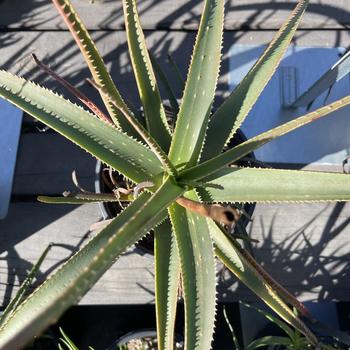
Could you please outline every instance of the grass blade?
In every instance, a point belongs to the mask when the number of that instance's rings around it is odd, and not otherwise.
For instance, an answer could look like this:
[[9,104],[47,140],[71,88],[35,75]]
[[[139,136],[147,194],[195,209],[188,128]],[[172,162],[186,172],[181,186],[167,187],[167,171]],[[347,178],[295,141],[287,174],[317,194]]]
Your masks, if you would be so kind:
[[232,336],[232,340],[235,347],[234,350],[241,350],[241,348],[237,339],[236,333],[235,332],[228,318],[228,314],[227,316],[225,305],[223,308],[223,312],[226,323],[229,328],[230,331]]
[[60,328],[60,333],[61,333],[63,338],[60,339],[63,343],[64,344],[66,345],[68,350],[79,350],[75,344],[73,342],[66,334],[63,330],[64,329]]
[[213,115],[209,124],[205,149],[203,153],[203,158],[208,159],[221,153],[224,147],[230,140],[241,125],[269,81],[275,72],[291,41],[309,2],[308,0],[299,0],[297,6],[284,24],[280,29],[264,52],[243,80]]
[[249,304],[242,302],[239,303],[241,304],[248,308],[252,308],[262,315],[268,320],[274,323],[280,328],[288,335],[291,340],[294,338],[294,330],[290,328],[287,324],[275,317],[269,313],[259,308]]
[[39,258],[30,271],[28,275],[22,284],[15,296],[7,306],[3,313],[1,314],[0,323],[0,327],[16,309],[20,305],[24,298],[28,290],[31,286],[34,279],[38,273],[42,264],[53,245],[54,244],[50,244],[43,252]]
[[179,113],[177,120],[175,131],[169,155],[171,161],[176,165],[182,168],[186,168],[192,166],[197,163],[203,145],[205,134],[213,100],[218,77],[221,55],[223,24],[224,0],[206,0],[195,45],[191,63]]
[[288,346],[292,345],[291,340],[287,337],[270,336],[266,336],[255,340],[249,344],[246,350],[251,350],[263,347],[270,346],[277,346],[282,345],[287,347]]

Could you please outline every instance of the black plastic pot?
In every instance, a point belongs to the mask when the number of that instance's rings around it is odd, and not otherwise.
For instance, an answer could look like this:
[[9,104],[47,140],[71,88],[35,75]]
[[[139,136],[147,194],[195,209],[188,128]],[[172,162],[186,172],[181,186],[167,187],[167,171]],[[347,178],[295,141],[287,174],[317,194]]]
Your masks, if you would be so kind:
[[[116,217],[123,209],[119,202],[111,202],[101,203],[100,201],[99,206],[101,213],[103,219],[107,220]],[[144,237],[137,243],[135,245],[136,250],[139,254],[151,257],[153,256],[153,251],[154,238],[152,230],[150,234]],[[97,161],[95,171],[95,189],[96,193],[111,193],[111,191],[108,187],[103,180],[102,172],[103,170],[103,164],[99,161]],[[122,176],[119,177],[122,179]]]
[[[148,255],[152,256],[154,251],[153,248],[154,243],[154,239],[152,231],[146,236],[136,244],[136,248],[139,253],[143,255]],[[99,203],[100,210],[103,218],[106,219],[110,219],[114,217],[120,213],[123,209],[118,202],[109,203]],[[102,175],[103,167],[101,162],[97,161],[95,173],[95,191],[98,193],[110,193],[111,189],[106,186]],[[247,140],[245,136],[239,129],[227,147],[228,149],[232,148]],[[253,153],[243,159],[239,161],[235,164],[243,166],[252,166],[252,162],[256,159]],[[250,218],[253,213],[255,207],[255,203],[248,203],[244,205],[244,210]],[[243,228],[247,226],[249,222],[249,218],[245,216],[242,216],[240,223]],[[123,177],[117,174],[118,180],[122,181]],[[238,233],[235,228],[232,233],[233,234]]]
[[[246,203],[243,207],[244,210],[247,214],[247,216],[242,216],[240,223],[243,227],[247,226],[249,222],[249,218],[247,217],[252,217],[255,207],[255,203]],[[227,149],[230,149],[246,141],[247,139],[244,133],[239,129],[238,129],[235,135],[231,140],[228,146],[227,145]],[[254,153],[252,152],[241,160],[237,161],[235,164],[239,166],[251,167],[254,165],[254,161],[256,160]],[[236,233],[236,228],[232,233]]]

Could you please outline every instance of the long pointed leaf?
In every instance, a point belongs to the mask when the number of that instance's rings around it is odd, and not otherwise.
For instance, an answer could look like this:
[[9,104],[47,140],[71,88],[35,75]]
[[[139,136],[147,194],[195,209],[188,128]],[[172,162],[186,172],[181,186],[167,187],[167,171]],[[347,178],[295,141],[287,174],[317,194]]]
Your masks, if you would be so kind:
[[178,293],[178,288],[180,277],[180,265],[178,252],[175,237],[173,233],[170,221],[166,220],[155,229],[155,239],[154,243],[155,249],[155,280],[157,323],[158,345],[158,350],[172,350],[174,345],[174,333]]
[[63,344],[66,345],[68,350],[79,350],[78,348],[73,342],[62,329],[61,327],[60,330],[61,335],[62,333],[63,338],[60,339]]
[[216,286],[215,275],[215,264],[212,243],[207,226],[206,219],[192,212],[188,212],[177,204],[170,206],[169,212],[176,238],[180,256],[185,308],[185,350],[203,350],[210,349],[213,334],[215,315]]
[[182,92],[184,91],[185,83],[185,81],[179,68],[179,67],[173,58],[169,53],[168,55],[168,59],[170,66],[171,67],[175,77],[175,84],[178,89]]
[[230,320],[228,318],[225,307],[223,309],[223,313],[226,323],[229,328],[232,337],[232,341],[234,345],[234,349],[232,350],[242,350],[237,338],[236,333],[230,322]]
[[3,71],[0,71],[0,95],[31,115],[54,129],[93,155],[120,172],[136,183],[152,179],[163,172],[162,165],[154,154],[145,146],[108,124],[98,119],[87,111],[56,94],[31,82]]
[[[126,118],[133,127],[146,143],[158,158],[169,175],[173,176],[177,176],[177,171],[169,160],[166,153],[154,138],[142,124],[141,122],[140,122],[126,111],[121,109],[122,112]],[[95,82],[90,81],[97,89],[104,90],[103,88],[99,86]],[[113,100],[113,97],[109,97]]]
[[276,346],[283,345],[286,347],[292,345],[292,344],[291,340],[287,337],[270,336],[266,336],[255,340],[249,344],[246,350],[252,350],[263,347],[266,348],[266,346]]
[[141,100],[143,105],[145,118],[147,127],[153,138],[157,141],[164,151],[168,151],[170,146],[171,134],[166,118],[164,109],[159,92],[156,79],[153,70],[139,18],[136,5],[136,0],[123,0],[123,7],[129,50],[137,84]]
[[294,330],[287,325],[287,324],[271,314],[259,308],[254,306],[255,305],[250,305],[246,303],[241,302],[240,304],[243,305],[248,308],[252,308],[265,317],[269,321],[274,323],[286,333],[291,340],[294,338]]
[[46,196],[38,196],[37,199],[40,202],[50,204],[82,204],[100,202],[117,202],[130,201],[134,200],[133,195],[128,195],[120,194],[119,198],[116,195],[107,193],[97,194],[99,193],[77,193],[75,194],[71,194],[67,196],[58,197]]
[[242,282],[256,294],[283,319],[309,338],[312,343],[316,345],[317,341],[315,337],[307,327],[292,311],[281,299],[273,289],[242,254],[238,244],[224,234],[221,230],[213,221],[209,221],[210,234],[214,242],[215,249],[215,253],[220,259],[239,279]]
[[181,175],[181,180],[189,180],[191,181],[201,179],[236,161],[267,143],[296,129],[326,116],[333,112],[350,104],[350,96],[347,96],[328,105],[320,108],[303,116],[297,118],[268,131],[260,134],[233,148],[227,151],[222,154],[200,164],[192,168],[185,170]]
[[194,165],[198,160],[203,144],[216,86],[219,70],[221,54],[223,24],[224,0],[206,0],[203,14],[201,20],[188,76],[172,143],[169,156],[171,161],[180,167],[189,167]]
[[233,136],[244,120],[276,70],[292,39],[304,12],[309,2],[308,0],[300,0],[292,13],[261,56],[243,80],[219,108],[213,116],[209,124],[205,148],[203,153],[204,159],[208,159],[219,154]]
[[24,302],[17,309],[0,328],[0,349],[9,350],[19,348],[53,322],[70,306],[77,302],[112,264],[119,255],[132,244],[139,240],[144,234],[166,217],[165,208],[183,193],[182,189],[174,185],[170,181],[166,181],[162,187],[152,196],[146,193],[141,195],[104,229],[48,279]]
[[150,58],[155,71],[163,86],[167,94],[168,99],[171,106],[173,115],[175,116],[177,115],[179,111],[179,107],[177,99],[173,90],[170,82],[162,68],[155,57],[154,56],[150,54]]
[[217,186],[204,189],[200,189],[201,198],[208,202],[290,202],[339,201],[350,201],[350,176],[343,174],[318,172],[289,170],[233,167],[220,170],[204,181]]
[[[97,48],[94,43],[80,18],[72,5],[70,0],[52,0],[57,9],[61,15],[70,31],[83,55],[93,77],[96,82],[107,90],[109,94],[113,96],[116,101],[118,101],[118,106],[125,110],[130,111],[113,81]],[[134,131],[127,121],[124,116],[106,97],[101,94],[101,96],[115,124],[131,135],[135,135]]]

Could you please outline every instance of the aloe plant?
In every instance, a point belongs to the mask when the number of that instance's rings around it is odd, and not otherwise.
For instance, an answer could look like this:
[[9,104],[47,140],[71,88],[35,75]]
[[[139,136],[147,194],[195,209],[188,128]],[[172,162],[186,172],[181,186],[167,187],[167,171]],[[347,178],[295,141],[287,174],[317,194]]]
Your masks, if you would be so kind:
[[223,224],[235,224],[240,214],[221,203],[254,202],[277,202],[350,201],[350,179],[347,175],[285,170],[262,169],[238,167],[232,164],[269,141],[322,117],[350,103],[350,97],[346,97],[327,106],[268,131],[222,153],[225,147],[241,125],[276,69],[291,41],[308,3],[308,0],[300,0],[291,14],[273,40],[242,82],[213,114],[212,107],[219,71],[223,32],[224,0],[206,0],[178,113],[175,105],[176,122],[175,129],[169,127],[137,11],[136,0],[123,0],[126,31],[131,59],[144,112],[144,119],[138,118],[124,100],[108,72],[96,47],[69,0],[52,0],[66,23],[85,58],[93,79],[92,83],[99,91],[109,113],[108,118],[101,118],[102,113],[65,81],[65,85],[91,110],[86,110],[52,91],[4,71],[0,71],[0,95],[72,141],[132,182],[141,194],[135,197],[130,193],[124,195],[79,193],[57,198],[39,197],[43,202],[80,204],[101,201],[131,201],[129,205],[76,254],[64,264],[24,301],[15,308],[0,327],[0,349],[12,349],[20,347],[59,318],[64,311],[79,300],[125,250],[153,229],[155,234],[155,283],[158,341],[160,349],[172,349],[178,291],[181,284],[185,306],[185,349],[210,349],[214,330],[216,306],[216,257],[220,260],[244,283],[282,318],[305,336],[311,344],[317,344],[318,340],[292,308],[297,308],[299,315],[310,317],[306,308],[276,282],[233,237],[226,232]]

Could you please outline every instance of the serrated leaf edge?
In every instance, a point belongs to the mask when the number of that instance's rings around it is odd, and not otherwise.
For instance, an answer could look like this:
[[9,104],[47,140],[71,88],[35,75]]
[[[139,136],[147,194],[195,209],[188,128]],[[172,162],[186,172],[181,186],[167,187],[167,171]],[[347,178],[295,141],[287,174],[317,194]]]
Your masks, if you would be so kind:
[[[79,127],[75,128],[74,125],[77,125],[60,116],[46,107],[34,102],[27,97],[22,95],[20,91],[15,91],[10,87],[4,84],[0,83],[0,87],[13,96],[38,109],[51,116],[61,122],[78,130],[92,140],[100,145],[107,150],[119,156],[130,163],[130,159],[121,153],[114,150],[106,143],[102,140],[98,138],[93,134]],[[30,83],[33,87],[42,89],[46,92],[53,95],[55,97],[60,99],[65,103],[69,103],[72,107],[77,108],[87,116],[91,117],[96,124],[101,123],[106,127],[116,132],[116,136],[122,136],[129,139],[148,150],[150,151],[149,156],[155,157],[153,153],[149,147],[140,141],[117,129],[110,124],[102,120],[98,119],[91,113],[80,106],[63,97],[63,96],[34,82],[25,79],[2,70],[0,70],[0,74],[4,73],[9,76],[19,80],[23,86]],[[92,156],[98,159],[98,158],[95,154],[88,150],[77,141],[70,137],[64,134],[54,126],[50,126],[55,130],[77,145]],[[144,173],[148,173],[140,164],[135,172],[143,171]],[[125,176],[135,182],[130,174],[125,174],[124,172],[120,171]],[[137,160],[132,160],[131,164],[136,167]],[[11,101],[14,104],[21,108],[21,106]],[[108,164],[114,168],[115,168],[115,165]],[[33,117],[37,118],[34,114]],[[153,174],[154,176],[159,174]]]

